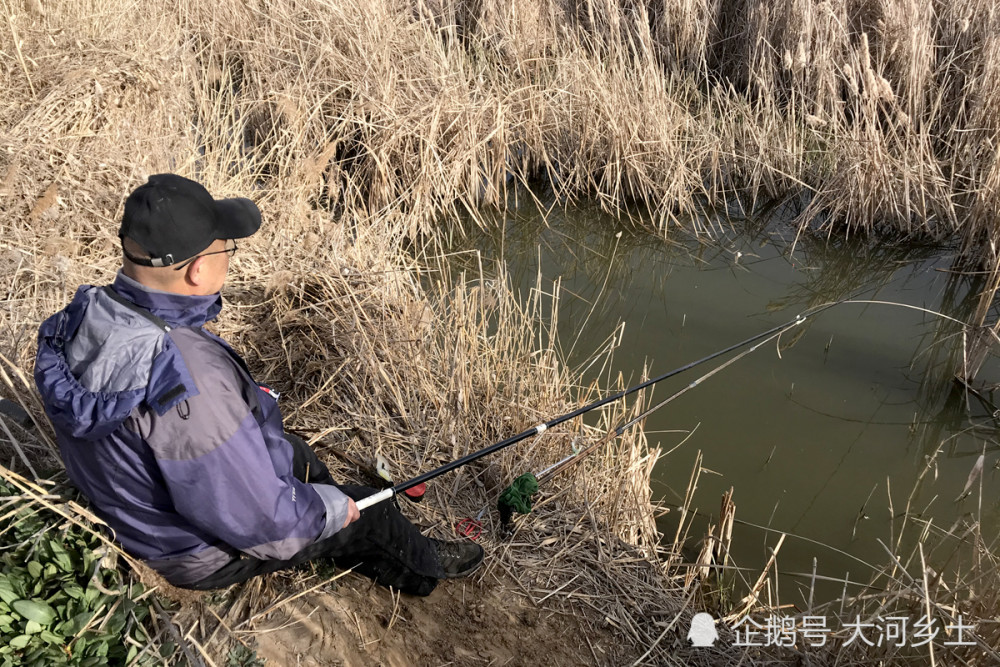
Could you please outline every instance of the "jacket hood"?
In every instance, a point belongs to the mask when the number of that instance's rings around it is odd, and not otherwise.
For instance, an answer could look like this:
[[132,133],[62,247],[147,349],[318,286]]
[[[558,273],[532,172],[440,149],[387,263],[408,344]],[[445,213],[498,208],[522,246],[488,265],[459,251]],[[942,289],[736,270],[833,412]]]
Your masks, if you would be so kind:
[[[47,413],[59,432],[79,440],[94,440],[110,435],[143,401],[161,413],[197,392],[188,372],[168,333],[139,313],[117,302],[100,288],[87,285],[79,288],[69,306],[45,321],[40,328],[34,376]],[[112,287],[120,295],[155,314],[172,326],[200,326],[217,315],[222,306],[219,295],[189,297],[149,289],[119,273]]]

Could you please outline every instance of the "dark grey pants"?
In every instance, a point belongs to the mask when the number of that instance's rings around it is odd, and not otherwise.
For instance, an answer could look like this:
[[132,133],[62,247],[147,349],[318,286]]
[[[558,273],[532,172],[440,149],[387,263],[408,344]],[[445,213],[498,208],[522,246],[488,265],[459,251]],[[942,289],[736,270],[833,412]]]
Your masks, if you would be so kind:
[[[245,581],[256,576],[296,566],[319,558],[331,558],[339,568],[351,568],[382,585],[395,588],[405,593],[424,596],[429,594],[443,574],[433,545],[399,510],[394,501],[385,501],[363,511],[358,519],[328,538],[310,545],[288,560],[262,560],[243,555],[227,564],[214,573],[187,587],[198,590],[221,588]],[[306,443],[293,434],[285,434],[294,449],[293,472],[300,480],[316,484],[332,484],[355,500],[374,494],[377,490],[367,487],[335,484],[328,470]]]

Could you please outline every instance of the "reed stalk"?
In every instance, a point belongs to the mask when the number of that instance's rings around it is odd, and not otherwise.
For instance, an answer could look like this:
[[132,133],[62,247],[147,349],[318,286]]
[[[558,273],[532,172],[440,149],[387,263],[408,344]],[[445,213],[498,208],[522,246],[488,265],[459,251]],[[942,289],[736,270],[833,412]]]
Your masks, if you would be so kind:
[[[488,225],[483,212],[549,187],[563,203],[585,198],[657,231],[680,225],[710,237],[725,222],[702,213],[707,204],[738,203],[751,214],[766,201],[786,202],[803,237],[867,234],[955,243],[967,260],[988,272],[980,310],[983,325],[999,281],[1000,145],[1000,10],[987,0],[868,2],[841,0],[611,2],[420,0],[274,0],[267,2],[163,0],[5,0],[0,43],[4,97],[0,102],[0,273],[6,294],[0,314],[1,394],[22,404],[39,426],[32,435],[12,429],[8,438],[50,469],[56,448],[27,386],[38,322],[67,303],[78,284],[110,282],[118,265],[116,232],[125,194],[154,172],[174,171],[202,180],[214,194],[254,196],[264,212],[264,228],[234,260],[225,313],[215,328],[255,360],[254,370],[285,392],[289,425],[310,433],[322,456],[326,444],[368,461],[381,453],[401,479],[509,435],[591,397],[589,382],[563,365],[546,284],[523,303],[514,298],[503,276],[487,279],[481,270],[454,277],[436,258],[460,216]],[[700,595],[678,548],[662,552],[649,497],[649,474],[657,454],[638,430],[577,468],[544,498],[533,520],[521,523],[513,541],[492,541],[486,576],[501,579],[533,605],[570,611],[596,632],[612,632],[617,642],[587,651],[606,664],[705,664],[682,638]],[[976,525],[946,531],[925,522],[911,554],[894,549],[894,573],[875,573],[871,590],[951,619],[958,609],[985,619],[996,609],[995,545],[973,540],[977,566],[949,583],[916,560],[966,543]],[[515,475],[563,459],[574,441],[593,442],[626,408],[608,406],[597,429],[579,424],[462,471],[433,489],[416,515],[441,536],[459,516],[478,514]],[[216,655],[239,633],[221,632],[287,599],[281,585],[312,587],[294,577],[241,588],[224,612],[199,601],[173,617],[196,655]],[[1000,640],[990,625],[974,650],[937,648],[937,654],[984,665]],[[695,574],[724,559],[733,518],[729,512]],[[833,644],[814,663],[860,664],[863,659]],[[844,608],[873,614],[888,609],[872,595],[857,595]],[[754,604],[778,603],[766,571],[754,591]],[[767,664],[770,653],[724,655]],[[678,525],[678,536],[688,535],[690,507]]]

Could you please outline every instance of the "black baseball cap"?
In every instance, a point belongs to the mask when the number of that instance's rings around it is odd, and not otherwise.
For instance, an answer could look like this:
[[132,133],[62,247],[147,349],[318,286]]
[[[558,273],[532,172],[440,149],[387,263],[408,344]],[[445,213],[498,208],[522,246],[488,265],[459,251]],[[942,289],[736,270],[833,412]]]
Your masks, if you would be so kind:
[[156,267],[167,266],[190,259],[210,246],[215,240],[245,238],[255,233],[261,225],[261,214],[255,203],[246,198],[214,199],[202,184],[174,174],[158,174],[149,177],[148,182],[135,189],[126,200],[119,235],[121,239],[128,238],[138,244],[150,257],[136,257],[125,251],[126,258],[137,264]]

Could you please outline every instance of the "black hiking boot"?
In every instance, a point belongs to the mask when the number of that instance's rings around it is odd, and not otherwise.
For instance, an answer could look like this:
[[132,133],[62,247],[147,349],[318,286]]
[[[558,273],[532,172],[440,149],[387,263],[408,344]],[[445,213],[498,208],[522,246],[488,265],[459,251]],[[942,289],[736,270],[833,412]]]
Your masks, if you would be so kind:
[[436,549],[439,562],[444,573],[443,578],[457,578],[467,576],[476,570],[481,564],[484,558],[484,551],[481,546],[469,541],[448,542],[432,539]]

